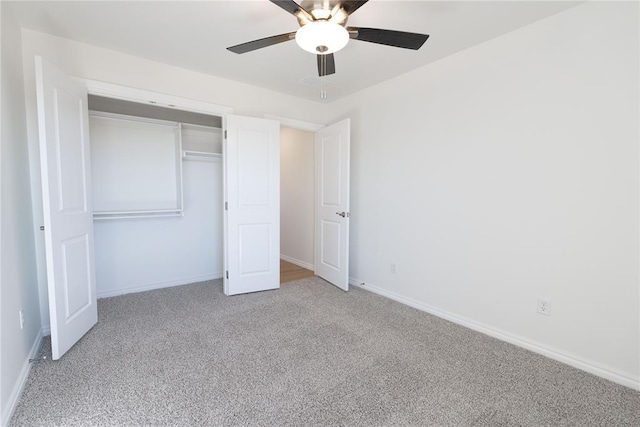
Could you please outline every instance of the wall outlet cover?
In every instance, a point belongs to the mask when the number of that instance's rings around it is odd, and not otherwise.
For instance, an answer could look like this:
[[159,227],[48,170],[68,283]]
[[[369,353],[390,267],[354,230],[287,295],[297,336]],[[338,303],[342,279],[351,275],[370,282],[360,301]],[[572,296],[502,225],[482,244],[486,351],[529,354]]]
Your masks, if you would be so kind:
[[538,313],[549,316],[551,313],[551,300],[547,298],[538,298],[537,311]]

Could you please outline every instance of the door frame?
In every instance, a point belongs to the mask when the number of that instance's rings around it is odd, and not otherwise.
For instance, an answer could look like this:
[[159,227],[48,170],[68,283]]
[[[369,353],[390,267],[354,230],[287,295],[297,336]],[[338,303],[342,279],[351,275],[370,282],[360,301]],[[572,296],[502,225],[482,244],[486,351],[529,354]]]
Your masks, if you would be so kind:
[[[335,123],[327,124],[323,124],[299,120],[287,117],[279,116],[268,114],[264,114],[264,118],[276,120],[280,121],[281,127],[285,127],[305,131],[311,132],[315,134],[320,130],[329,126]],[[317,219],[315,209],[314,207],[314,246],[313,269],[315,274],[317,274],[317,242],[319,238],[316,221]],[[315,201],[313,205],[317,205],[318,197],[318,190],[314,182],[314,197]],[[347,286],[352,283],[351,277],[347,276]],[[315,158],[314,159],[314,169],[316,165]],[[347,251],[347,259],[349,258],[349,254]],[[314,175],[314,180],[318,178]],[[314,157],[315,155],[315,146],[314,148]]]
[[281,126],[294,129],[312,132],[316,132],[321,129],[327,126],[326,124],[322,124],[311,122],[294,119],[286,117],[279,116],[268,114],[264,114],[264,118],[279,121]]
[[[78,81],[85,84],[89,95],[103,96],[110,98],[146,104],[148,103],[156,106],[175,109],[216,116],[221,118],[222,131],[226,133],[227,123],[227,116],[234,113],[233,108],[228,106],[171,95],[158,92],[128,87],[116,84],[81,78],[77,78]],[[227,201],[226,176],[226,163],[223,159],[223,199]],[[227,216],[225,211],[222,216],[223,218],[223,237],[225,243],[227,240]],[[223,274],[227,268],[228,262],[227,251],[223,243]],[[226,139],[223,136],[223,152]]]
[[[318,123],[300,120],[287,117],[268,114],[264,114],[263,117],[269,119],[280,121],[280,126],[283,127],[315,133],[328,125]],[[315,243],[317,239],[315,223],[315,207],[314,209],[314,234],[313,257],[313,267],[314,275],[316,272],[316,247]],[[315,186],[315,173],[314,176],[314,200],[317,196]],[[315,168],[315,160],[313,166]],[[315,206],[315,200],[313,205]]]
[[167,94],[128,87],[89,79],[80,78],[76,78],[77,81],[86,85],[88,94],[107,97],[122,100],[141,103],[150,103],[157,106],[218,116],[222,118],[223,130],[226,125],[226,114],[233,114],[233,108],[231,107]]

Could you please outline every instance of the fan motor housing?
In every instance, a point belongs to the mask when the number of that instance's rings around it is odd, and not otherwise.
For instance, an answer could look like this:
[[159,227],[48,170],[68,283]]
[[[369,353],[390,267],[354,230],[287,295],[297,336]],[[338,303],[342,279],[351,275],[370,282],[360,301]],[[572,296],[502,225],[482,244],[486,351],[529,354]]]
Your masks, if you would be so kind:
[[[308,0],[300,3],[300,7],[306,10],[315,20],[319,21],[326,20],[340,25],[345,26],[349,15],[341,7],[342,1],[318,1]],[[303,26],[311,22],[308,18],[302,14],[297,14],[297,18],[300,26]]]

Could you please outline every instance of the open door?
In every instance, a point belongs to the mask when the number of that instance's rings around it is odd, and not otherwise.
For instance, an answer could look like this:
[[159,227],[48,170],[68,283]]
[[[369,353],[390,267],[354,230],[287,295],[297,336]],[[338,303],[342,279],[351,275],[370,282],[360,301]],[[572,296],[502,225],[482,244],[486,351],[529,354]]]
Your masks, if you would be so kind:
[[224,280],[224,291],[226,295],[232,295],[280,288],[280,126],[279,121],[228,115],[224,149],[225,171],[225,258],[226,272]]
[[350,120],[346,119],[317,131],[315,137],[315,151],[316,195],[315,200],[316,206],[315,255],[316,259],[315,266],[317,275],[347,292],[349,284],[349,230],[350,150]]
[[37,56],[36,63],[37,103],[40,146],[45,242],[51,333],[52,357],[57,360],[68,350],[91,328],[97,323],[97,304],[95,274],[92,205],[90,187],[91,178],[90,169],[88,114],[86,89],[49,63]]

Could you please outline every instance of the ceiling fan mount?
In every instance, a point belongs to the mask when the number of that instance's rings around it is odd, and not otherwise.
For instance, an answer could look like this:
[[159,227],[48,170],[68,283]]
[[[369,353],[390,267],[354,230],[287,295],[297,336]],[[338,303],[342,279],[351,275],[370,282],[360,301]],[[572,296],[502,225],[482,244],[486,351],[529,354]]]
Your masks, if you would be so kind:
[[308,13],[301,12],[296,16],[301,27],[311,22],[325,20],[338,24],[344,27],[350,14],[343,9],[342,4],[347,2],[337,0],[317,1],[309,1],[305,0],[300,3],[300,8]]
[[256,40],[227,48],[229,51],[240,54],[288,41],[294,39],[302,49],[317,55],[318,72],[321,77],[335,73],[335,60],[333,54],[343,48],[351,39],[408,49],[417,50],[425,43],[429,36],[424,34],[390,30],[346,26],[349,16],[369,0],[306,0],[299,4],[292,0],[269,0],[297,18],[300,28],[295,32],[288,33]]

